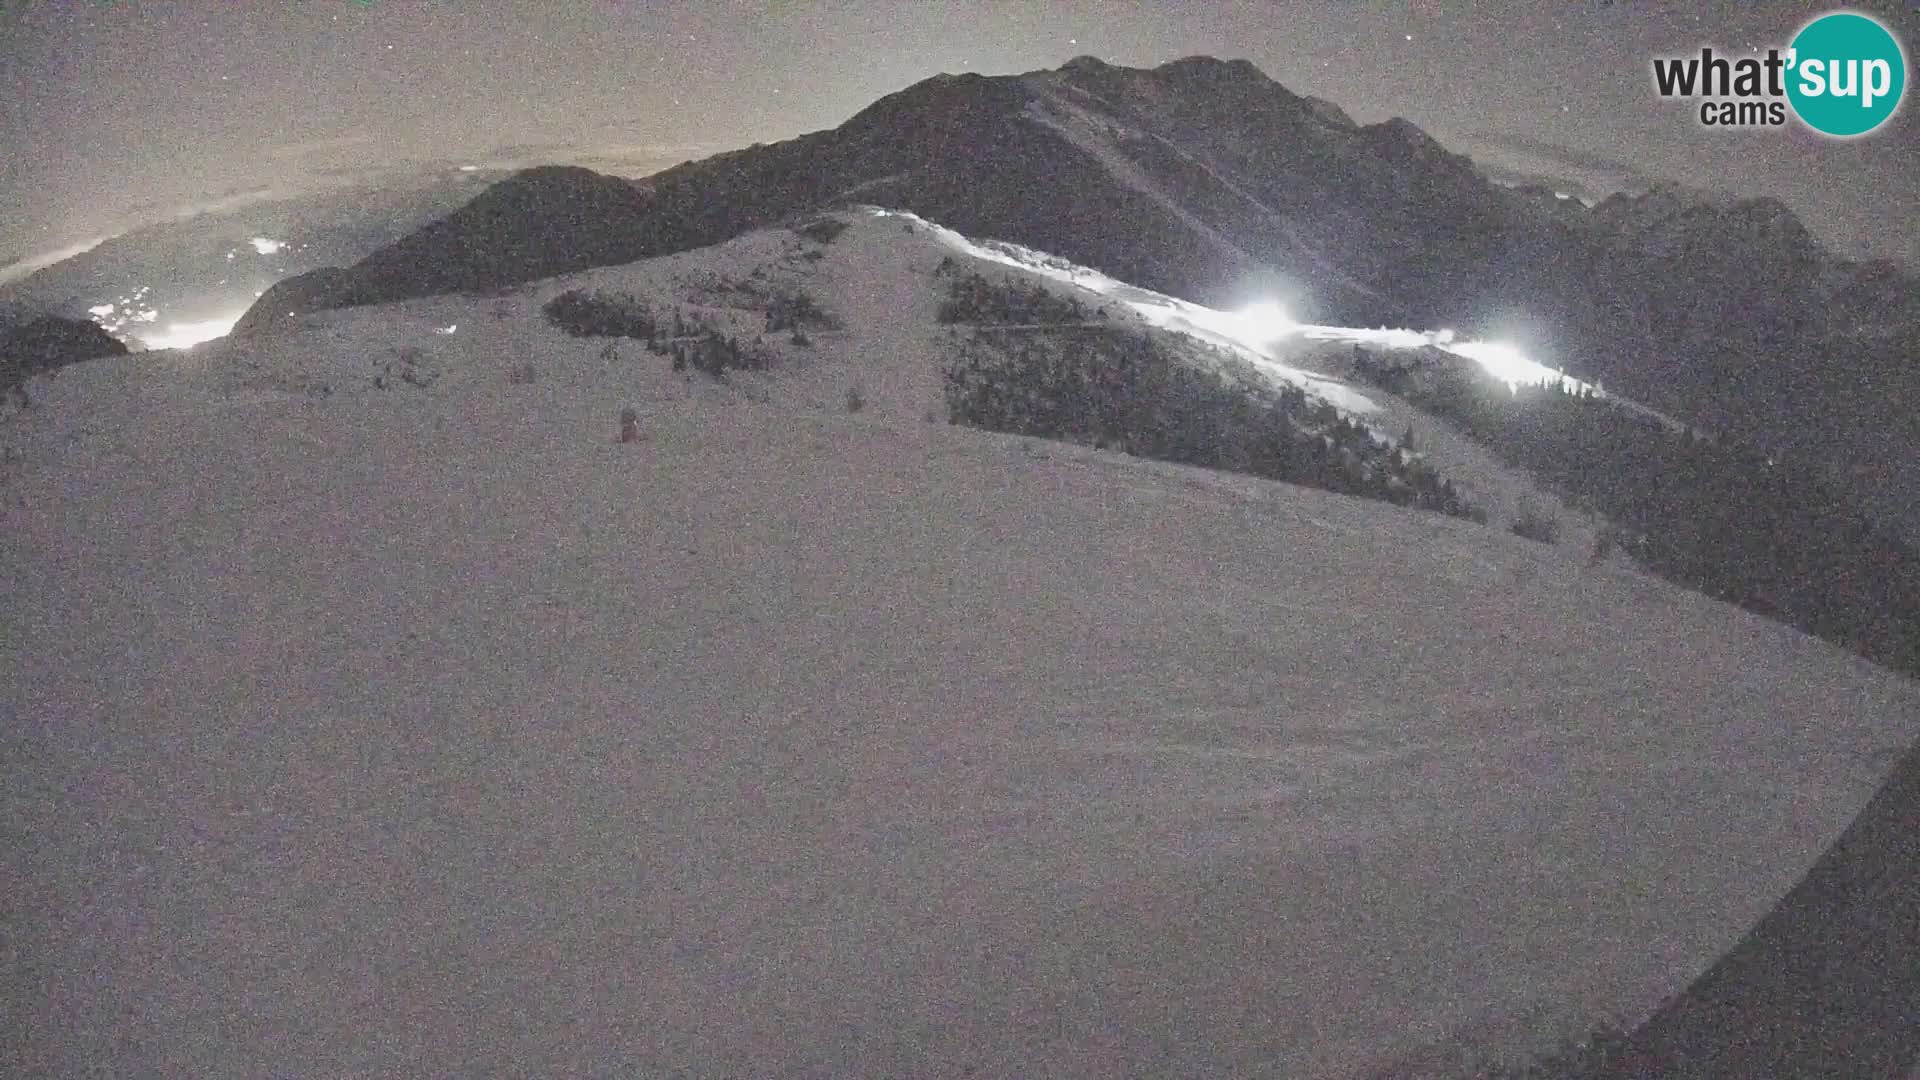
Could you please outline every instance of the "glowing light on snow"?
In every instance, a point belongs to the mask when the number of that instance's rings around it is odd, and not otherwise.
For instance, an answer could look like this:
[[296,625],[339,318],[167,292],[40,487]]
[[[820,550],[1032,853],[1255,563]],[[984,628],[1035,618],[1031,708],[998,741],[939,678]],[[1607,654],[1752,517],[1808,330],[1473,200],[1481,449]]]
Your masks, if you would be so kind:
[[275,239],[263,237],[253,237],[249,242],[257,253],[264,254],[274,254],[280,252],[286,246],[284,242]]
[[1349,412],[1359,414],[1376,411],[1379,406],[1361,392],[1335,379],[1284,365],[1274,357],[1273,343],[1290,336],[1319,341],[1335,341],[1382,349],[1437,348],[1480,364],[1489,374],[1513,386],[1559,382],[1572,391],[1599,389],[1534,361],[1509,342],[1460,341],[1454,330],[1419,331],[1402,328],[1353,328],[1296,323],[1276,302],[1260,302],[1234,312],[1216,310],[1132,286],[1091,269],[1008,243],[991,241],[977,243],[958,233],[907,212],[868,207],[864,210],[876,217],[905,219],[918,228],[925,228],[947,246],[975,257],[1065,283],[1125,304],[1151,325],[1233,347],[1270,374],[1299,386]]
[[1419,348],[1436,343],[1435,336],[1424,333],[1405,329],[1389,328],[1356,328],[1310,325],[1304,325],[1299,329],[1303,337],[1315,340],[1343,341],[1385,348]]
[[1272,343],[1280,337],[1300,329],[1277,303],[1260,303],[1238,312],[1216,310],[1129,285],[1093,269],[999,240],[976,243],[963,235],[908,212],[868,206],[862,210],[875,217],[905,220],[917,229],[925,229],[946,246],[974,257],[1063,283],[1124,304],[1148,324],[1216,345],[1229,347],[1273,377],[1294,384],[1352,414],[1376,412],[1378,404],[1344,383],[1279,363],[1270,355]]
[[1235,313],[1235,320],[1240,326],[1245,339],[1263,344],[1267,344],[1298,331],[1298,324],[1276,303],[1267,301],[1251,305]]
[[1434,347],[1476,362],[1491,375],[1512,387],[1560,382],[1569,390],[1584,391],[1591,385],[1531,360],[1519,348],[1507,342],[1460,341],[1452,329],[1423,332],[1397,328],[1371,329],[1306,325],[1298,328],[1303,337],[1314,340],[1341,341],[1378,348],[1407,349]]
[[1500,342],[1469,341],[1451,344],[1448,351],[1478,362],[1489,374],[1512,383],[1543,381],[1542,375],[1551,377],[1552,373],[1528,359],[1514,346]]
[[116,305],[112,303],[105,303],[93,306],[88,309],[90,314],[97,317],[105,317],[113,315],[116,310]]
[[1476,361],[1488,373],[1512,386],[1546,384],[1558,381],[1571,390],[1583,390],[1589,385],[1529,359],[1515,346],[1502,342],[1467,341],[1441,344],[1446,351]]
[[183,349],[224,336],[231,331],[245,312],[236,312],[230,316],[201,321],[169,324],[163,332],[151,335],[142,335],[142,339],[151,349]]
[[[1300,327],[1276,302],[1263,301],[1232,312],[1220,311],[1195,305],[1181,305],[1177,312],[1185,321],[1203,330],[1227,339],[1252,351],[1263,353],[1275,342],[1298,331]],[[1135,304],[1137,310],[1144,306]]]

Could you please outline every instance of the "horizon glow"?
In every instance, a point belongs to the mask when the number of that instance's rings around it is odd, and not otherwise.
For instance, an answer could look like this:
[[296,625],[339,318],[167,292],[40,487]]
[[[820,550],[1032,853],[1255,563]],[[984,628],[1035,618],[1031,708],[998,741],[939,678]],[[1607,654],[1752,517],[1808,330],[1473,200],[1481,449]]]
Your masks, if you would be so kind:
[[244,314],[242,310],[231,315],[207,320],[169,324],[164,331],[150,335],[141,335],[140,340],[153,350],[184,349],[227,335]]

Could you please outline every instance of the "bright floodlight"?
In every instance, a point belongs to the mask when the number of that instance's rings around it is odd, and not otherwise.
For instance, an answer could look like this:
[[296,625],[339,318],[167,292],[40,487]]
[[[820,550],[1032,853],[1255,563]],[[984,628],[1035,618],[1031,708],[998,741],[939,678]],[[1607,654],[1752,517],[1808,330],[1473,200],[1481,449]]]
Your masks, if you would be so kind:
[[1477,362],[1491,375],[1511,384],[1536,384],[1550,382],[1560,378],[1559,374],[1529,359],[1517,348],[1509,344],[1498,342],[1467,341],[1454,343],[1445,346],[1449,351]]
[[1239,328],[1239,336],[1246,341],[1259,344],[1266,344],[1297,331],[1298,325],[1276,302],[1263,301],[1245,307],[1234,315]]

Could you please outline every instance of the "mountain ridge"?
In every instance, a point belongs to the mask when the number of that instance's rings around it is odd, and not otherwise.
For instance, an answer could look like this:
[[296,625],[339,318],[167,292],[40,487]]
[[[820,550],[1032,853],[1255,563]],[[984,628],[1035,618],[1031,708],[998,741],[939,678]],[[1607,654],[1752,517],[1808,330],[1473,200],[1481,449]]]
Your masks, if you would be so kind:
[[[1888,403],[1920,392],[1920,371],[1904,353],[1903,332],[1920,324],[1920,280],[1893,266],[1836,259],[1776,199],[1698,198],[1668,186],[1586,208],[1499,186],[1405,119],[1360,126],[1269,79],[1249,62],[1191,57],[1140,70],[1079,57],[1056,69],[1004,76],[939,75],[880,98],[835,128],[682,164],[636,182],[574,177],[593,197],[555,190],[552,205],[606,203],[597,231],[534,198],[514,224],[482,229],[483,214],[458,214],[317,283],[293,279],[270,291],[241,324],[248,332],[302,310],[529,281],[556,268],[653,256],[719,242],[744,231],[853,201],[893,206],[969,234],[1028,244],[1144,287],[1220,307],[1273,296],[1306,322],[1458,328],[1514,341],[1532,354],[1708,428],[1738,429],[1831,465],[1864,498],[1920,536],[1920,477],[1892,467],[1894,486],[1860,480],[1849,463],[1875,451],[1860,427],[1892,432],[1908,458],[1920,458],[1920,430]],[[1827,356],[1845,356],[1854,382],[1899,390],[1867,401],[1827,372]],[[540,236],[565,238],[566,255],[541,255]],[[508,184],[540,186],[526,173]]]

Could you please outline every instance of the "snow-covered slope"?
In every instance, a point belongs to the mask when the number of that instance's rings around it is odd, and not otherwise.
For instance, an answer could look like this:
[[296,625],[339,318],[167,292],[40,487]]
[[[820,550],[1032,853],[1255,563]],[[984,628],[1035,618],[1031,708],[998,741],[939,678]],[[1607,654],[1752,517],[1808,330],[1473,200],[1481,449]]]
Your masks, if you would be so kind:
[[[0,567],[8,677],[0,682],[10,981],[8,1074],[311,1075],[1347,1075],[1435,1041],[1497,1041],[1506,1051],[1648,1008],[1726,948],[1831,842],[1920,727],[1920,688],[1801,635],[1630,571],[1453,519],[1281,485],[929,423],[942,341],[930,275],[954,245],[915,221],[865,215],[824,247],[775,231],[657,262],[593,271],[506,294],[330,312],[196,350],[86,363],[32,384],[34,406],[1,420]],[[537,310],[564,289],[663,290],[746,333],[764,314],[722,280],[803,286],[845,324],[779,347],[790,366],[723,385],[678,375],[636,343],[564,337]],[[622,408],[638,412],[640,441],[615,442]],[[848,415],[843,392],[858,382],[869,405]]]
[[[1142,289],[1066,260],[1000,241],[975,241],[909,213],[867,207],[831,216],[849,229],[828,245],[809,242],[785,229],[755,231],[728,243],[638,263],[571,274],[500,293],[481,303],[460,295],[312,315],[290,314],[272,332],[306,343],[287,348],[253,345],[258,333],[196,351],[190,364],[224,373],[224,385],[355,393],[383,373],[392,382],[400,353],[418,351],[441,392],[467,384],[490,386],[529,361],[561,379],[600,378],[644,400],[675,400],[691,393],[724,400],[743,394],[815,408],[841,410],[849,390],[858,389],[874,412],[901,421],[944,411],[939,368],[954,346],[954,329],[936,323],[940,262],[953,257],[993,278],[1043,286],[1086,302],[1113,321],[1169,331],[1164,339],[1199,363],[1209,362],[1193,342],[1223,350],[1363,421],[1384,439],[1396,441],[1411,427],[1417,448],[1501,529],[1529,508],[1553,515],[1568,546],[1589,551],[1603,522],[1566,506],[1558,496],[1498,462],[1477,443],[1387,394],[1352,381],[1348,354],[1353,347],[1384,350],[1435,346],[1470,352],[1476,344],[1433,333],[1297,325],[1282,313],[1263,322]],[[661,315],[677,306],[786,359],[776,373],[735,375],[738,388],[724,392],[675,375],[634,341],[621,342],[609,364],[604,340],[561,341],[538,311],[547,300],[569,289],[643,299]],[[843,325],[825,332],[809,329],[810,346],[794,347],[785,334],[763,335],[768,297],[794,290],[819,297]]]

